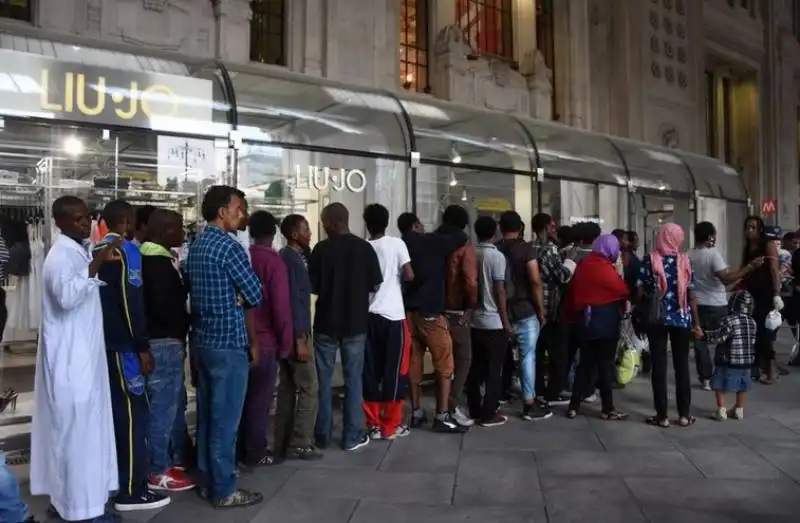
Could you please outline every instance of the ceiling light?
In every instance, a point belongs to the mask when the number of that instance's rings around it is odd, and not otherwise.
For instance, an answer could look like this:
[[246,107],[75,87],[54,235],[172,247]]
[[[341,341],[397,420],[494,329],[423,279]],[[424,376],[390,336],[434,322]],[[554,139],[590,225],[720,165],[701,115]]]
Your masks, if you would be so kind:
[[462,192],[461,200],[462,202],[466,202],[468,199],[467,192],[465,188]]
[[84,148],[83,143],[79,137],[72,136],[65,139],[63,147],[64,147],[65,152],[74,157],[80,156],[83,152]]
[[450,155],[451,162],[457,164],[461,163],[462,159],[456,148],[455,144],[451,145]]
[[414,78],[414,75],[410,73],[408,74],[407,74],[405,78],[406,82],[410,83],[413,82]]
[[452,187],[456,186],[458,183],[457,179],[456,179],[455,175],[451,170],[449,185]]

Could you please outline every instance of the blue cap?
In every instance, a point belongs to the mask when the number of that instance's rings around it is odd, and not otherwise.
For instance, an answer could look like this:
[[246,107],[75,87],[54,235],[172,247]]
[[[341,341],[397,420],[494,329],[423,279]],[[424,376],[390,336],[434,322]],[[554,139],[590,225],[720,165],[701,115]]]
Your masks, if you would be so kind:
[[778,226],[765,226],[763,233],[765,237],[773,239],[782,239],[782,229]]

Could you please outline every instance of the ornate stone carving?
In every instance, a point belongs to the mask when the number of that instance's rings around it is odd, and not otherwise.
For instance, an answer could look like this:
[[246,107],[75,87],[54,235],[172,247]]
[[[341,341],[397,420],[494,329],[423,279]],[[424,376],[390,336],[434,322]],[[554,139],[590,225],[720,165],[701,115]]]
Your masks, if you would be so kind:
[[678,47],[677,54],[678,61],[683,64],[687,63],[687,58],[686,49],[682,47]]
[[161,13],[166,9],[169,3],[169,0],[143,0],[143,5],[144,9]]
[[675,72],[673,67],[671,66],[666,66],[664,72],[665,80],[670,84],[674,83],[675,79]]
[[678,74],[678,84],[681,88],[685,90],[688,86],[688,78],[686,72],[682,71],[681,70]]
[[663,4],[664,6],[667,10],[671,10],[673,6],[673,0],[663,0]]
[[675,6],[677,14],[683,17],[686,13],[685,3],[684,0],[676,0],[675,2]]
[[651,72],[653,76],[657,79],[661,79],[661,68],[660,64],[656,61],[654,60],[651,64]]
[[659,130],[659,135],[662,146],[673,149],[677,149],[680,148],[680,136],[678,131],[675,126],[669,123],[664,123]]
[[663,21],[663,25],[664,31],[667,35],[672,35],[673,31],[673,23],[671,19],[667,17],[664,17]]
[[674,49],[671,43],[667,40],[665,40],[664,45],[664,52],[665,56],[669,59],[672,59],[674,56]]
[[655,11],[651,11],[650,14],[649,18],[650,24],[653,29],[658,29],[660,24],[660,19],[659,14]]
[[86,29],[88,33],[98,35],[101,33],[102,25],[102,0],[90,0],[87,2],[86,19]]
[[681,39],[685,39],[686,37],[686,31],[684,25],[680,23],[679,22],[676,26],[676,35]]

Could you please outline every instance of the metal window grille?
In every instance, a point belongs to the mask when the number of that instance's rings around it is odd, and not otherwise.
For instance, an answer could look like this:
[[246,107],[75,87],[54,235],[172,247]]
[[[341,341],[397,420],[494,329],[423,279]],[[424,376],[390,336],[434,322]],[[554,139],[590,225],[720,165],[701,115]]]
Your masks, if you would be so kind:
[[553,0],[537,0],[536,9],[536,28],[537,48],[542,54],[546,65],[552,73],[553,83],[552,107],[553,111],[552,118],[557,119],[556,107],[558,107],[555,80],[556,76],[555,61],[555,38],[554,21]]
[[285,46],[285,10],[286,4],[285,0],[251,0],[251,7],[252,12],[250,42],[250,60],[262,63],[280,65],[286,65]]
[[718,157],[717,117],[716,98],[716,82],[714,74],[709,71],[705,71],[705,77],[706,87],[705,94],[706,124],[707,155],[713,157]]
[[0,18],[9,18],[28,22],[32,22],[33,17],[32,8],[32,0],[0,0]]
[[489,55],[513,61],[513,33],[512,0],[456,0],[455,7],[456,22],[470,46],[480,55]]
[[724,155],[723,160],[730,165],[733,161],[733,139],[732,116],[732,83],[730,78],[723,78],[722,85],[722,112],[723,138]]
[[401,0],[400,66],[401,82],[404,89],[419,92],[429,92],[428,39],[428,0]]

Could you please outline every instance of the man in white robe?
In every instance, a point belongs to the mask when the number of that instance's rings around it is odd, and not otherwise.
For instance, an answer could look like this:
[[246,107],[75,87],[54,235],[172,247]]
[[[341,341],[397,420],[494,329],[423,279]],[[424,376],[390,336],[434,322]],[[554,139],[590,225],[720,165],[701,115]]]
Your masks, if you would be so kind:
[[105,511],[110,492],[118,488],[117,462],[99,288],[103,283],[95,277],[101,264],[114,258],[117,245],[111,244],[93,260],[83,242],[89,237],[91,224],[88,208],[82,200],[73,196],[64,196],[54,202],[52,211],[54,220],[61,233],[55,240],[44,262],[43,271],[44,286],[40,340],[35,373],[35,408],[32,433],[30,487],[32,494],[49,496],[52,506],[62,519],[69,521],[111,522],[114,518]]

